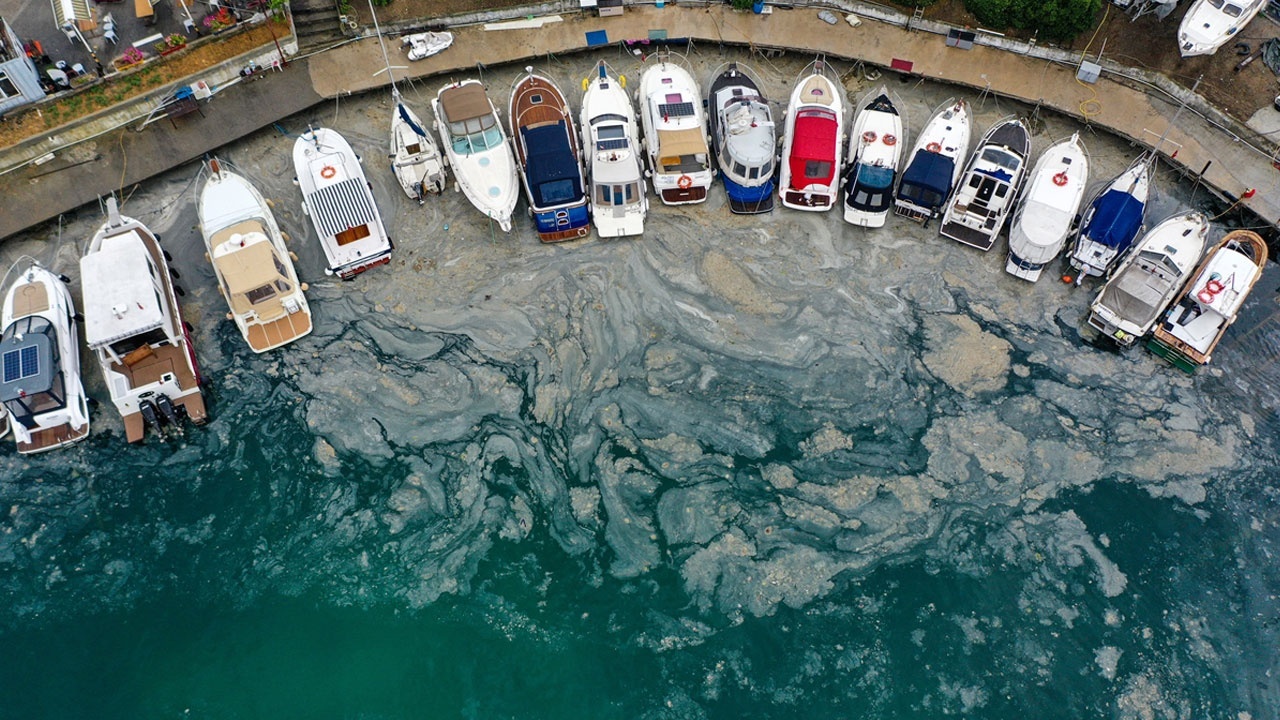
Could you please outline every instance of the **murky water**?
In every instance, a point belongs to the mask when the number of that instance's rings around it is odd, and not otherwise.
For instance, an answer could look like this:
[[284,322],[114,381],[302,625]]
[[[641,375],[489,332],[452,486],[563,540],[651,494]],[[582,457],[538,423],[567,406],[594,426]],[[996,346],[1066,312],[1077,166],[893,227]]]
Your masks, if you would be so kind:
[[[1003,250],[981,255],[900,219],[875,232],[845,226],[837,213],[730,216],[718,185],[705,206],[654,209],[644,238],[539,246],[528,221],[502,237],[454,191],[421,207],[406,201],[382,163],[389,97],[377,95],[320,106],[223,150],[274,202],[310,289],[316,332],[283,351],[254,356],[228,320],[195,226],[194,164],[127,192],[125,210],[161,232],[179,270],[214,420],[180,438],[127,448],[96,368],[85,366],[90,393],[103,400],[86,444],[31,460],[0,450],[0,718],[821,717],[1268,718],[1279,714],[1276,456],[1280,375],[1274,272],[1269,272],[1208,370],[1189,378],[1144,353],[1093,344],[1083,324],[1092,289],[1072,289],[1047,276],[1032,286],[1003,273]],[[290,138],[311,122],[339,129],[360,152],[398,247],[392,263],[345,284],[329,278],[291,181]],[[100,215],[92,208],[0,246],[4,264],[27,252],[70,274]],[[906,102],[913,133],[952,89],[883,78]],[[1085,132],[1096,182],[1118,173],[1137,153],[1124,143]],[[753,59],[780,111],[805,58]],[[1152,216],[1208,200],[1162,169]],[[573,95],[596,56],[576,56],[546,66]],[[1004,114],[1033,110],[971,95],[982,129]],[[1076,129],[1045,115],[1036,152]],[[501,105],[516,68],[485,71],[490,90]],[[434,84],[404,91],[425,117]],[[636,82],[639,58],[603,54]],[[724,57],[706,52],[692,58],[702,78]],[[872,86],[849,73],[845,83],[854,99]]]

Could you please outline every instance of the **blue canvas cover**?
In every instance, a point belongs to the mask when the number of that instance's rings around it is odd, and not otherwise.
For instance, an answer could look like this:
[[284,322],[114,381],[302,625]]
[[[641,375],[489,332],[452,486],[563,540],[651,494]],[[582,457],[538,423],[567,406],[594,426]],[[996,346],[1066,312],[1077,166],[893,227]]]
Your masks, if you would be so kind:
[[401,118],[412,130],[417,135],[425,137],[428,134],[410,117],[403,104],[397,104],[398,113]]
[[1122,251],[1130,245],[1140,229],[1143,217],[1144,205],[1131,195],[1117,190],[1108,190],[1095,203],[1095,210],[1083,232],[1084,236],[1094,241],[1115,249]]
[[934,152],[919,152],[904,173],[899,188],[898,197],[926,208],[936,208],[942,205],[950,191],[955,164],[952,158]]
[[525,170],[535,209],[545,208],[569,204],[584,198],[578,164],[569,141],[565,124],[561,121],[555,124],[534,128],[521,128],[525,146],[529,151]]

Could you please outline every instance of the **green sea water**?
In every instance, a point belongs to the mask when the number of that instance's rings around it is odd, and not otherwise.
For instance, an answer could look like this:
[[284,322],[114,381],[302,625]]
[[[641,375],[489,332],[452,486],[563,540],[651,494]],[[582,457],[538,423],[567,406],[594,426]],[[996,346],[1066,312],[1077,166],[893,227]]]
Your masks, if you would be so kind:
[[[526,223],[499,239],[457,193],[410,204],[379,163],[385,100],[371,95],[290,119],[219,153],[261,186],[290,237],[316,318],[315,334],[273,354],[253,355],[228,321],[194,223],[192,164],[133,190],[124,208],[162,233],[180,274],[213,420],[208,425],[127,447],[95,368],[84,363],[89,393],[103,400],[86,443],[33,459],[0,447],[0,718],[1007,718],[1262,719],[1279,715],[1276,447],[1280,432],[1275,270],[1269,271],[1209,368],[1189,378],[1138,349],[1120,352],[1089,336],[1082,319],[1094,290],[1008,279],[1001,259],[972,252],[902,220],[879,232],[852,231],[835,215],[730,216],[718,188],[706,206],[654,209],[644,239],[540,247]],[[326,278],[292,183],[288,133],[311,122],[336,127],[359,149],[398,246],[393,263],[345,284]],[[26,252],[74,277],[79,250],[101,217],[93,207],[0,246],[6,262]],[[1159,217],[1206,199],[1162,170],[1153,212]],[[1134,157],[1126,144],[1090,137],[1095,178],[1113,176]],[[913,117],[922,118],[953,90],[927,86],[902,89]],[[802,62],[782,59],[764,69],[770,97],[784,97]],[[1037,150],[1075,129],[1053,118],[1035,139]],[[566,88],[595,61],[585,56],[560,69]],[[983,126],[1016,108],[975,103]],[[421,106],[428,87],[405,93]]]

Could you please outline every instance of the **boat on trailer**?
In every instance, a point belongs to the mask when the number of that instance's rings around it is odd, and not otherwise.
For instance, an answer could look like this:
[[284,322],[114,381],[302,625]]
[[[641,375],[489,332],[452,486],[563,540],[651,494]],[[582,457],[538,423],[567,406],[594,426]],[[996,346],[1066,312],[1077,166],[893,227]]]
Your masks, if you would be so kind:
[[1268,4],[1268,0],[1196,0],[1181,21],[1178,36],[1179,48],[1182,58],[1213,54],[1241,30]]
[[202,184],[197,207],[202,237],[221,292],[229,307],[228,319],[233,320],[252,351],[261,353],[283,346],[310,333],[313,327],[311,313],[304,292],[308,287],[299,281],[281,232],[266,200],[249,180],[228,168],[228,164],[215,158],[208,161],[201,172]]
[[1102,276],[1109,272],[1118,260],[1128,249],[1141,231],[1149,192],[1154,155],[1145,154],[1110,182],[1092,201],[1082,217],[1078,234],[1069,253],[1068,263],[1079,271],[1074,283],[1078,286],[1086,276]]
[[722,72],[714,73],[707,94],[711,108],[708,115],[715,156],[726,191],[731,212],[739,214],[769,213],[773,208],[776,131],[771,108],[760,89],[760,83],[746,67],[735,62],[728,64]]
[[120,214],[114,196],[106,200],[108,219],[94,235],[80,263],[86,342],[100,364],[111,399],[123,418],[128,442],[142,442],[147,428],[162,434],[168,429],[181,432],[183,417],[199,425],[207,421],[207,412],[201,390],[201,378],[188,328],[183,321],[165,252],[160,245],[160,239],[138,220]]
[[1185,212],[1168,218],[1155,226],[1129,252],[1091,304],[1088,324],[1104,335],[1125,346],[1129,346],[1148,333],[1185,284],[1191,272],[1203,253],[1209,226],[1209,220],[1200,212]]
[[302,209],[310,218],[326,258],[326,272],[346,281],[373,267],[389,263],[393,245],[385,229],[368,182],[365,177],[359,159],[347,141],[336,131],[324,128],[310,128],[295,141],[293,152],[296,179],[303,196]]
[[543,242],[557,242],[584,237],[590,233],[590,216],[577,134],[565,96],[550,78],[533,73],[532,68],[526,68],[526,75],[517,81],[511,95],[508,115],[517,158],[522,170],[521,178],[539,238]]
[[1025,192],[1013,216],[1009,236],[1009,250],[1005,271],[1030,283],[1038,280],[1047,264],[1058,256],[1074,226],[1088,181],[1089,158],[1077,132],[1069,138],[1053,145],[1043,152],[1034,166]]
[[894,214],[926,223],[938,215],[959,179],[971,140],[971,121],[967,101],[950,98],[936,110],[924,127],[912,150],[898,184],[894,201]]
[[791,94],[786,118],[779,184],[782,205],[793,209],[820,212],[830,210],[836,201],[842,158],[845,118],[845,103],[842,90],[837,81],[833,79],[825,61],[820,59],[815,61],[802,73]]
[[55,274],[30,258],[21,258],[22,268],[16,263],[7,276],[15,278],[5,294],[0,321],[0,357],[3,361],[3,373],[0,379],[0,438],[8,433],[11,422],[18,453],[33,454],[52,450],[84,439],[90,432],[88,400],[81,382],[78,340],[74,321],[76,313],[66,278]]
[[857,113],[852,132],[849,137],[849,151],[850,165],[844,181],[844,220],[856,226],[869,227],[882,227],[893,204],[893,190],[901,160],[905,138],[904,121],[897,104],[893,102],[885,85],[869,93],[870,99],[860,103],[861,110]]
[[642,75],[638,95],[646,150],[653,188],[665,205],[702,203],[715,176],[710,163],[705,113],[701,94],[689,71],[671,59],[667,53],[659,53],[653,63]]
[[600,61],[594,77],[584,78],[581,117],[583,145],[587,150],[592,216],[597,233],[603,238],[638,235],[643,232],[648,203],[641,158],[638,128],[635,112],[625,88],[625,78],[611,76],[605,63]]
[[440,89],[432,102],[436,124],[459,189],[480,212],[497,223],[503,232],[511,232],[512,217],[519,194],[516,163],[495,109],[480,80],[468,79],[446,85]]
[[998,122],[987,131],[969,161],[961,180],[943,216],[939,233],[963,244],[986,251],[992,247],[1007,218],[1024,183],[1030,147],[1030,134],[1023,120],[1010,116]]
[[1147,347],[1176,366],[1188,372],[1211,361],[1213,351],[1236,318],[1246,299],[1266,267],[1269,249],[1261,236],[1249,230],[1236,230],[1229,233],[1204,258],[1182,297],[1174,303],[1154,330]]

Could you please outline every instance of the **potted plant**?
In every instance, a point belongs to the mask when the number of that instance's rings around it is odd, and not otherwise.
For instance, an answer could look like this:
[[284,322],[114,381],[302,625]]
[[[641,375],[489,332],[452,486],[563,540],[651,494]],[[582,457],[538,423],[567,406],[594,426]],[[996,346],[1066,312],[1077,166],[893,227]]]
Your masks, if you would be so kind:
[[185,36],[177,33],[173,33],[164,38],[163,40],[155,44],[156,51],[162,56],[168,55],[184,48],[187,42]]
[[144,54],[138,49],[134,47],[129,47],[117,58],[112,62],[117,71],[122,71],[142,63],[145,59]]
[[203,22],[206,28],[215,33],[230,27],[236,23],[236,17],[225,7],[220,7],[216,13],[206,15]]

